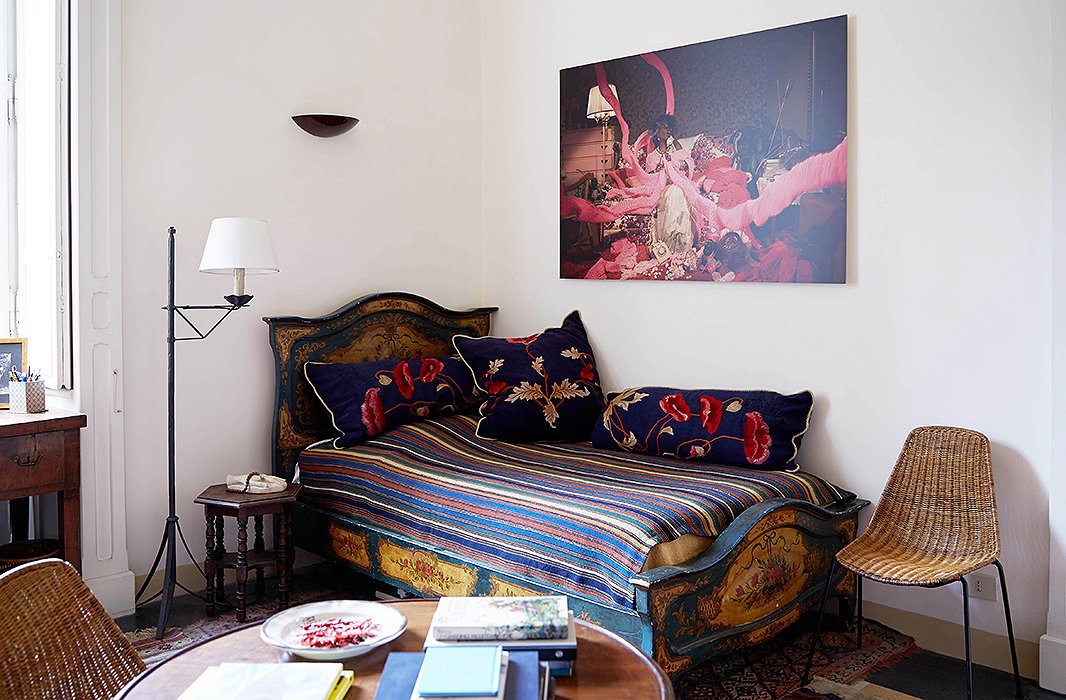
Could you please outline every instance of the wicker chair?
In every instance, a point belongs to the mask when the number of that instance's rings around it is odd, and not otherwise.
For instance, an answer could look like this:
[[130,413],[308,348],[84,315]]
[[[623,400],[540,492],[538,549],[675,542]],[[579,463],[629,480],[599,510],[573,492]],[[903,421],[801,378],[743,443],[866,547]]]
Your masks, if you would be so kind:
[[58,559],[45,559],[16,567],[0,575],[0,659],[0,698],[110,698],[146,667],[143,661],[71,565]]
[[857,575],[858,647],[862,647],[862,578],[895,585],[934,587],[956,582],[962,583],[967,675],[967,697],[973,699],[973,688],[970,637],[969,593],[965,575],[992,563],[998,568],[1018,699],[1023,697],[1003,567],[999,561],[1000,547],[989,441],[982,433],[961,428],[932,426],[916,428],[909,434],[870,523],[862,535],[839,551],[832,563],[804,673],[803,684],[808,681],[830,583],[835,578],[837,563]]

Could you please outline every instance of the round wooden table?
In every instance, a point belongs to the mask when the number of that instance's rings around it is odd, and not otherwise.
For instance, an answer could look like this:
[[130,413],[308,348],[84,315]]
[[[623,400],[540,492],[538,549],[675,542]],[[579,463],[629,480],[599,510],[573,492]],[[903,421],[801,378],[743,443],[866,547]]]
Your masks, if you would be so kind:
[[[631,644],[612,632],[577,619],[578,652],[572,677],[557,677],[556,697],[560,700],[673,700],[674,696],[670,681],[662,669]],[[132,683],[120,697],[124,700],[156,700],[177,698],[207,667],[224,662],[277,663],[289,660],[289,655],[265,644],[259,637],[259,623],[253,623],[190,647],[145,672]],[[345,667],[355,671],[355,681],[345,700],[371,700],[375,694],[383,665],[389,651],[420,651],[436,606],[436,600],[406,600],[389,603],[400,608],[408,620],[407,630],[398,639],[373,652],[344,662]]]

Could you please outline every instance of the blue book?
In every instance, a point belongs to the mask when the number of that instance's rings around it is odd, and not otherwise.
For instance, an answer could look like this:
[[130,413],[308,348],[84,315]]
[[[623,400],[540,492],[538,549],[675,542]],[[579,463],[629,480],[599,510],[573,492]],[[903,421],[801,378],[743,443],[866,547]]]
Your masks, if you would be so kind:
[[374,700],[410,700],[422,662],[424,654],[416,652],[390,652],[387,658],[381,674]]
[[448,696],[489,697],[499,695],[503,655],[502,646],[448,646],[426,648],[417,691],[423,697]]
[[520,651],[518,652],[509,652],[509,670],[506,682],[506,700],[538,700],[541,696],[540,688],[541,678],[541,670],[537,651]]

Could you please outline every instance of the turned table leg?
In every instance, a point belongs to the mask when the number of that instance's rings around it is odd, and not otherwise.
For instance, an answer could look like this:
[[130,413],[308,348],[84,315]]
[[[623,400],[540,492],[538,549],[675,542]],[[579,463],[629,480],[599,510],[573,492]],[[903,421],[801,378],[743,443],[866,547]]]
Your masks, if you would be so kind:
[[205,599],[205,612],[208,617],[213,617],[216,613],[215,603],[216,547],[215,542],[214,515],[206,514],[206,553],[204,567],[206,584]]
[[247,552],[247,516],[237,516],[238,529],[236,561],[236,588],[237,610],[236,617],[239,622],[246,622],[246,608]]
[[279,518],[278,539],[276,543],[276,551],[278,578],[279,610],[287,608],[289,603],[289,596],[290,592],[288,544],[289,534],[288,508],[283,508],[281,513],[277,517]]
[[[265,549],[265,544],[263,534],[263,515],[254,515],[255,527],[254,551],[258,554],[262,553]],[[260,567],[256,569],[256,593],[261,596],[264,591],[264,568]]]
[[284,507],[283,514],[287,536],[286,561],[286,575],[290,592],[292,591],[292,575],[295,559],[295,538],[293,535],[293,520],[292,515],[293,509],[291,504]]
[[[220,515],[215,515],[215,527],[216,535],[214,552],[216,563],[222,561],[225,556],[224,521],[224,517]],[[225,601],[225,569],[221,566],[216,566],[216,580],[215,587],[217,600]]]

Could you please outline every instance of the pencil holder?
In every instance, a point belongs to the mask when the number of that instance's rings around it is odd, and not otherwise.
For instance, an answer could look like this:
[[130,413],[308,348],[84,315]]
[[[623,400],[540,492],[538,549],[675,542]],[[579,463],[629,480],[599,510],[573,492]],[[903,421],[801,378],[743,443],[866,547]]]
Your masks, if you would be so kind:
[[45,384],[43,380],[22,382],[14,381],[9,382],[9,410],[14,413],[37,413],[46,411],[45,395]]

